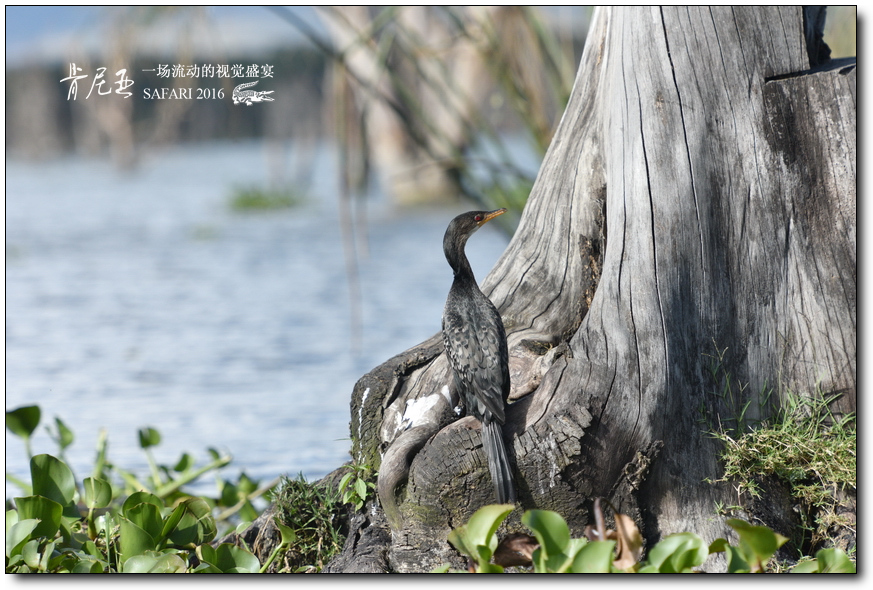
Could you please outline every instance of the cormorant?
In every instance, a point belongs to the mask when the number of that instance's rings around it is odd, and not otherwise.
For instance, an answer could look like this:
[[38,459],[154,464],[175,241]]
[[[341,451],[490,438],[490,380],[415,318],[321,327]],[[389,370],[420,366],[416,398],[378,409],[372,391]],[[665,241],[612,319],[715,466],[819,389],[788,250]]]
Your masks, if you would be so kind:
[[446,301],[442,323],[443,340],[452,371],[455,390],[464,403],[467,413],[481,421],[483,444],[496,493],[498,503],[514,503],[516,498],[513,480],[501,429],[505,421],[504,407],[510,390],[507,342],[503,322],[495,307],[479,288],[465,253],[465,246],[469,237],[485,223],[507,211],[503,208],[493,211],[474,211],[462,214],[452,220],[444,236],[443,247],[446,258],[454,272],[454,280]]

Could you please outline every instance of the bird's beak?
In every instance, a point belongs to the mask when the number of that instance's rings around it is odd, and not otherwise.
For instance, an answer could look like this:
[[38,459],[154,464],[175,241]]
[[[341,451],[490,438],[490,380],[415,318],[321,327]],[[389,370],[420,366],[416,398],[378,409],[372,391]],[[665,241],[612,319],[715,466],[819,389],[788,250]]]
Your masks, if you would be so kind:
[[497,210],[495,210],[487,213],[483,219],[478,223],[479,228],[480,227],[489,221],[500,215],[508,211],[505,207]]

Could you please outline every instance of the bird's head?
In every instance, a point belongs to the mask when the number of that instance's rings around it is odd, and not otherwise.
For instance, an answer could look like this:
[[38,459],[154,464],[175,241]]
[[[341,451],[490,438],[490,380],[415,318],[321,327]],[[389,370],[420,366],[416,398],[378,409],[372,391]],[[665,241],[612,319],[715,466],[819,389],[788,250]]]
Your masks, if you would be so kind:
[[463,236],[468,237],[486,223],[491,220],[506,212],[506,207],[492,211],[473,211],[461,214],[454,218],[447,229],[447,237],[450,233],[454,236]]
[[469,236],[489,221],[506,212],[506,207],[492,211],[471,211],[457,216],[449,224],[444,237],[444,251],[450,264],[457,273],[458,267],[458,262],[462,258],[464,247]]

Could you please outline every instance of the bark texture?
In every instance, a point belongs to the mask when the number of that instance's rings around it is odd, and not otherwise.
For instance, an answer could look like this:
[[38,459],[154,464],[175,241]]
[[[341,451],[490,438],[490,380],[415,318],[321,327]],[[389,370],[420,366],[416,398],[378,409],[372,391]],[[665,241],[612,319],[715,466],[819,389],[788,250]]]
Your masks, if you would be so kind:
[[[765,415],[782,394],[845,393],[833,409],[854,412],[856,395],[856,339],[855,64],[829,62],[811,25],[823,20],[817,11],[806,19],[802,7],[648,7],[597,9],[570,99],[513,239],[482,286],[500,311],[508,333],[513,388],[504,432],[516,471],[520,507],[556,510],[566,518],[575,537],[582,535],[594,497],[604,497],[637,522],[649,544],[672,532],[694,531],[708,541],[731,533],[715,513],[715,502],[737,503],[731,487],[704,482],[719,477],[716,443],[705,435],[706,424],[729,421],[748,400],[748,418]],[[386,543],[382,554],[369,544],[361,556],[380,554],[379,566],[402,572],[427,571],[442,562],[465,565],[445,540],[448,532],[494,498],[477,423],[472,418],[457,419],[448,389],[449,371],[438,335],[365,374],[353,390],[351,428],[354,460],[379,468],[379,504],[386,517],[360,519],[333,571],[354,571],[356,538],[380,539]],[[736,384],[747,384],[733,405],[713,394],[721,377],[710,370],[719,351]],[[503,528],[522,530],[517,509]],[[768,403],[763,394],[769,386],[776,390]],[[772,525],[791,516],[774,514]]]

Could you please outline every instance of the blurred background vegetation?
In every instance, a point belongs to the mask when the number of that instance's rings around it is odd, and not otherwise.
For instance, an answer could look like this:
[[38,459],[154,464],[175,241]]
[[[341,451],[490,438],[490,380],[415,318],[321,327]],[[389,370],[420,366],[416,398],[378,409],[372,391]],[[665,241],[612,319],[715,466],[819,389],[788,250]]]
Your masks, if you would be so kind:
[[[462,196],[488,207],[505,206],[519,214],[538,169],[523,162],[541,161],[570,92],[592,12],[591,8],[477,7],[271,7],[262,16],[286,24],[288,43],[259,43],[257,29],[250,30],[249,43],[232,43],[210,7],[105,7],[95,12],[97,20],[73,35],[51,58],[29,56],[6,62],[7,156],[45,158],[69,152],[90,156],[109,156],[121,167],[135,166],[145,150],[166,144],[260,137],[271,147],[270,186],[280,185],[308,173],[305,157],[297,170],[285,170],[288,139],[300,150],[320,139],[333,138],[337,149],[342,199],[362,194],[375,182],[394,201],[401,204],[442,202]],[[268,108],[238,108],[229,98],[234,85],[251,79],[157,78],[156,63],[254,63],[274,65],[274,78],[263,80],[259,89],[275,91]],[[67,100],[65,78],[73,61],[87,73],[105,65],[111,73],[126,65],[135,84],[131,100]],[[855,55],[856,7],[830,7],[826,37],[835,57]],[[217,86],[224,88],[224,100],[143,100],[143,88]],[[96,45],[86,40],[96,34],[103,40]]]
[[[542,157],[569,95],[592,9],[586,8],[476,7],[332,7],[309,9],[273,7],[262,16],[282,22],[288,31],[288,44],[257,47],[222,42],[220,24],[209,7],[106,7],[97,12],[97,20],[50,60],[29,56],[7,64],[7,156],[42,159],[68,153],[111,158],[119,167],[134,167],[148,150],[172,143],[259,138],[271,146],[271,186],[308,173],[304,158],[298,170],[283,169],[290,139],[299,152],[322,138],[332,140],[338,152],[341,198],[363,195],[374,182],[397,204],[447,202],[463,196],[478,203],[521,211]],[[275,101],[255,108],[241,108],[229,99],[234,86],[252,79],[158,78],[156,64],[271,63],[274,77],[261,80],[258,90],[272,90]],[[104,65],[110,73],[126,66],[135,84],[132,99],[83,97],[89,85],[81,84],[78,100],[67,100],[69,65],[73,62],[87,74]],[[143,98],[143,88],[210,88],[223,87],[225,100],[149,100]],[[98,31],[104,41],[95,46],[83,40]]]

